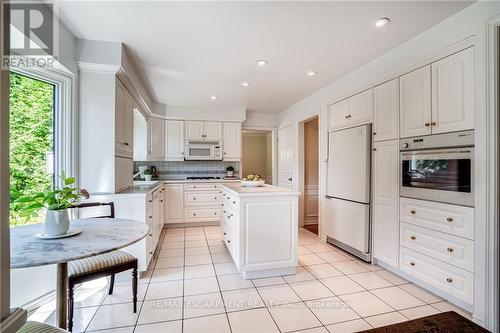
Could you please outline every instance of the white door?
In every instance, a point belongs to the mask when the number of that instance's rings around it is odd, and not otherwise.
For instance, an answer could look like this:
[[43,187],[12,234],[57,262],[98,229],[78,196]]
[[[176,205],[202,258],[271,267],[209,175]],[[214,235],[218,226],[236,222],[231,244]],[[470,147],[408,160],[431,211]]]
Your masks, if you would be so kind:
[[339,102],[330,105],[329,116],[328,114],[329,120],[329,131],[340,128],[345,127],[349,124],[349,101],[350,100],[346,99]]
[[205,122],[204,123],[204,139],[207,141],[221,141],[223,138],[223,126],[222,122],[213,122],[207,121]]
[[184,136],[184,121],[180,120],[165,120],[165,159],[168,161],[184,161],[184,149],[185,145]]
[[399,130],[399,107],[398,84],[398,80],[397,78],[384,83],[374,88],[374,116],[373,135],[374,141],[390,140],[398,138]]
[[149,117],[148,122],[148,142],[149,146],[148,153],[148,159],[163,159],[165,151],[164,145],[165,141],[164,135],[165,135],[164,131],[165,121],[162,119],[153,117]]
[[202,121],[185,121],[185,140],[192,140],[203,141],[204,137],[204,122]]
[[278,162],[278,186],[283,187],[289,188],[293,188],[293,127],[290,125],[279,129],[278,134],[278,155],[279,157]]
[[165,187],[165,223],[184,223],[184,193],[183,184],[166,184]]
[[372,220],[373,236],[373,256],[387,264],[397,268],[398,264],[399,236],[399,143],[398,140],[389,140],[391,141],[377,142],[374,145],[373,158],[373,216]]
[[429,65],[409,73],[400,77],[399,81],[400,85],[400,134],[401,138],[431,134],[431,124],[432,120],[431,113],[431,67]]
[[129,156],[132,156],[133,150],[133,120],[134,114],[135,102],[132,96],[125,90],[124,101],[124,112],[123,117],[124,115],[123,128],[123,134],[125,149],[129,154]]
[[373,89],[368,89],[349,98],[349,117],[348,115],[349,125],[364,124],[371,123],[373,119]]
[[432,64],[432,133],[441,133],[471,129],[474,128],[474,50],[472,47]]
[[241,159],[242,151],[242,138],[241,123],[224,122],[223,139],[223,157],[224,161],[238,161]]

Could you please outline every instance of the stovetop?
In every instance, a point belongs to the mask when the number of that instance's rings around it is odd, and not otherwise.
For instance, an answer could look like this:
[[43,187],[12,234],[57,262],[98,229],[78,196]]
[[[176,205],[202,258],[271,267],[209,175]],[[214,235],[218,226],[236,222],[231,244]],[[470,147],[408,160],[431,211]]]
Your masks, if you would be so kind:
[[220,177],[212,177],[208,176],[210,177],[186,177],[186,180],[219,180],[222,178]]

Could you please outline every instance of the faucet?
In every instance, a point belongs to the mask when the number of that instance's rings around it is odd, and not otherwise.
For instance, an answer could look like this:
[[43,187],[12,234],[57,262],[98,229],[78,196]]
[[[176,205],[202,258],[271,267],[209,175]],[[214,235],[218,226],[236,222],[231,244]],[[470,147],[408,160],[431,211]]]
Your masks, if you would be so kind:
[[133,174],[133,180],[138,176],[140,176],[141,172],[136,172],[138,173]]

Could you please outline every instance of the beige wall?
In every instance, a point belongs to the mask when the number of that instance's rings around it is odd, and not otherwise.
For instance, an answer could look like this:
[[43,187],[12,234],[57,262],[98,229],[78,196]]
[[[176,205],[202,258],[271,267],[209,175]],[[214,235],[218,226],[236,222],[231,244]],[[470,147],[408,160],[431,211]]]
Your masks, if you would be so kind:
[[304,139],[305,137],[304,145],[305,149],[304,153],[305,163],[305,185],[318,185],[318,160],[319,156],[318,151],[319,151],[318,132],[318,118],[316,118],[310,121],[309,121],[304,124]]
[[243,155],[242,158],[242,171],[243,177],[249,174],[258,174],[264,178],[267,183],[272,183],[272,137],[271,133],[261,132],[248,132],[243,133],[242,148]]

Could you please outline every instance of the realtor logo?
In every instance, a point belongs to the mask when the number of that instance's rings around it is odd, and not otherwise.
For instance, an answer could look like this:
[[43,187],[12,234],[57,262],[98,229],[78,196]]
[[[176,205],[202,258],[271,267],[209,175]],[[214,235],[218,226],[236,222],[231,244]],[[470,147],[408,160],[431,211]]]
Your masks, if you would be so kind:
[[[55,13],[56,6],[50,2],[30,1],[2,1],[2,12],[3,22],[8,22],[7,18],[10,18],[9,30],[6,25],[2,25],[2,49],[7,51],[7,44],[5,36],[6,31],[10,31],[10,64],[13,68],[17,65],[26,66],[29,62],[36,66],[45,66],[39,62],[42,58],[44,63],[48,63],[48,57],[52,59],[57,57],[58,29],[57,17]],[[9,52],[4,52],[4,56]]]

